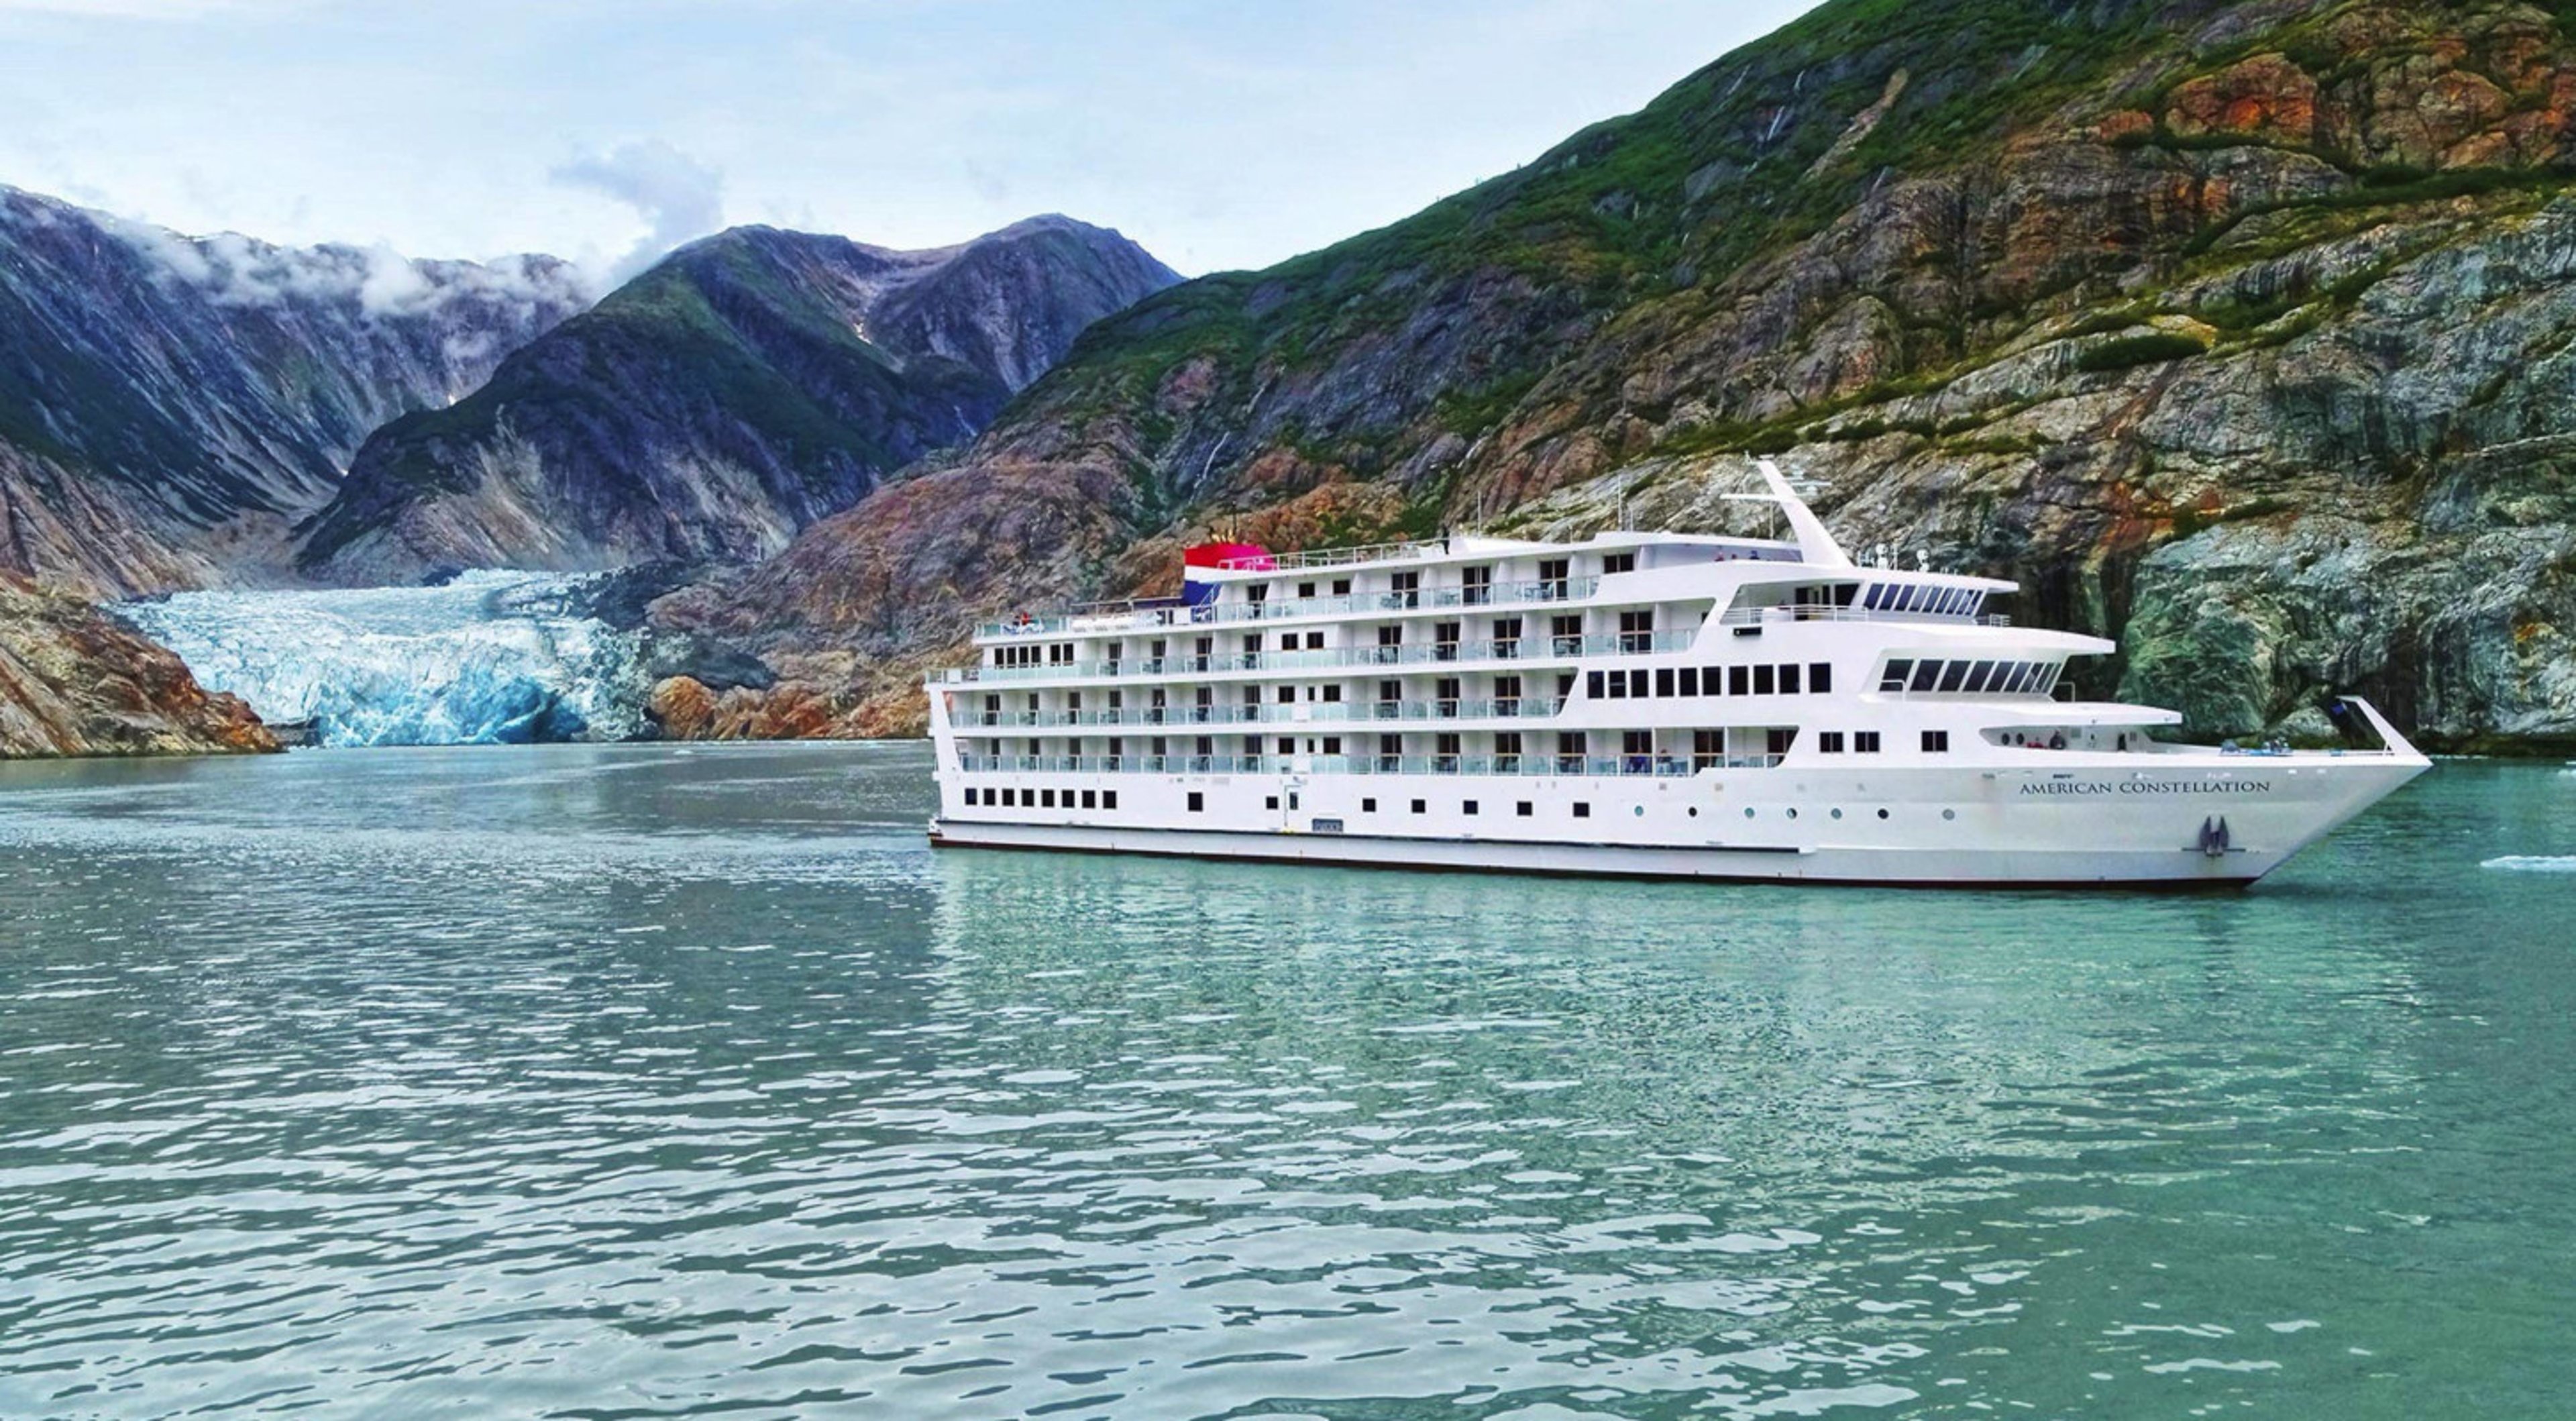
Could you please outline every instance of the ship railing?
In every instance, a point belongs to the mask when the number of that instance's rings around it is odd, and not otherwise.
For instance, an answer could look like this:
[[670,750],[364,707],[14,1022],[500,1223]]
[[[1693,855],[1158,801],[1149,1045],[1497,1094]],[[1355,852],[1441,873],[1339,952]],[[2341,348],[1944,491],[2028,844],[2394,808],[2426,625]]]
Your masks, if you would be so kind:
[[1820,622],[1845,622],[1971,625],[2011,627],[2011,617],[2000,614],[1969,615],[1806,604],[1783,604],[1768,606],[1728,608],[1717,619],[1720,625],[1731,627]]
[[[1140,677],[1268,671],[1287,672],[1358,667],[1537,660],[1571,660],[1597,656],[1651,655],[1689,650],[1696,643],[1695,629],[1489,641],[1436,642],[1313,649],[1178,655],[1160,658],[1120,659],[1023,667],[953,668],[942,675],[943,683],[994,682],[1070,678]],[[1534,650],[1543,640],[1548,648],[1544,654]]]
[[985,638],[1016,638],[1119,629],[1219,625],[1320,616],[1345,616],[1403,610],[1541,605],[1587,598],[1597,591],[1600,579],[1595,576],[1381,591],[1259,601],[1220,601],[1189,606],[1172,599],[1096,604],[980,623],[976,635]]
[[1210,775],[1280,773],[1404,776],[1595,778],[1686,778],[1707,769],[1777,768],[1783,757],[1776,755],[1720,756],[1635,755],[1607,757],[1533,754],[1277,756],[1257,755],[1000,755],[966,754],[957,757],[960,770],[972,773],[1163,774]]
[[1561,713],[1566,701],[1553,697],[1524,697],[1286,704],[1141,707],[1075,711],[966,711],[953,722],[960,730],[997,729],[1001,730],[1263,724],[1343,724],[1355,721],[1417,721],[1551,718]]

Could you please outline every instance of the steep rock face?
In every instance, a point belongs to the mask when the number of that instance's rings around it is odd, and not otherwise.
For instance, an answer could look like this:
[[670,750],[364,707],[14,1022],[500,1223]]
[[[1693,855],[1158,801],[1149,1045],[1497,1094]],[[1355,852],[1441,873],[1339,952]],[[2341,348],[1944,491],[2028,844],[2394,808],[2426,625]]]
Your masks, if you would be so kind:
[[2086,671],[2086,689],[2181,706],[2209,734],[2308,724],[2320,692],[2363,690],[2449,744],[2576,737],[2576,698],[2563,653],[2576,560],[2576,369],[2576,200],[2576,48],[2557,12],[2500,0],[2266,0],[2262,3],[1836,0],[1623,118],[1401,224],[1269,271],[1191,281],[1104,323],[977,442],[814,528],[758,575],[666,599],[658,615],[807,667],[846,718],[882,714],[908,693],[897,672],[942,654],[976,617],[1030,599],[1125,592],[1167,574],[1169,551],[1195,529],[1260,526],[1281,547],[1471,524],[1579,535],[1627,514],[1647,526],[1726,527],[1745,468],[1726,451],[1773,451],[1822,485],[1817,502],[1853,544],[2024,581],[2023,617],[2127,639],[2124,658]]
[[978,432],[1016,391],[1057,360],[1089,323],[1178,279],[1118,233],[1043,217],[954,248],[910,253],[764,228],[736,229],[686,248],[503,364],[488,386],[454,407],[397,420],[367,442],[339,495],[308,529],[299,559],[308,572],[343,581],[402,581],[438,565],[591,569],[657,559],[752,559],[779,551],[798,529],[859,499],[885,472]]
[[63,593],[41,591],[23,579],[0,572],[0,758],[275,751],[280,746],[249,708],[235,697],[205,693],[176,656],[112,620],[94,605]]
[[448,403],[483,382],[501,357],[580,308],[587,299],[575,271],[548,257],[520,258],[492,264],[418,261],[351,247],[285,249],[239,237],[190,238],[0,187],[0,567],[95,592],[144,592],[274,577],[283,569],[286,528],[328,498],[367,433],[405,411]]

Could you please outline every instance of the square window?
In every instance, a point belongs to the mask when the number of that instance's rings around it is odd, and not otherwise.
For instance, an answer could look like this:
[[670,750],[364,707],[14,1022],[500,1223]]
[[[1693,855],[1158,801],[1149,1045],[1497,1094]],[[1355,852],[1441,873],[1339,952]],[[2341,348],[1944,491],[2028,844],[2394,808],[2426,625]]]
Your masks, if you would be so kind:
[[1534,803],[1529,801],[1521,801],[1516,803],[1516,816],[1525,818],[1532,817],[1534,813]]
[[1420,799],[1413,799],[1411,803],[1411,813],[1418,815],[1425,814],[1427,810],[1427,801]]
[[1928,730],[1921,733],[1922,750],[1927,753],[1946,753],[1949,748],[1949,739],[1947,730]]
[[1878,753],[1881,748],[1881,732],[1854,732],[1853,740],[1855,753]]
[[1279,808],[1279,799],[1277,795],[1266,796],[1265,806],[1268,810],[1276,810]]
[[1361,812],[1366,813],[1374,813],[1377,809],[1377,800],[1373,798],[1364,798],[1361,802]]
[[1090,790],[1083,790],[1081,794],[1081,808],[1088,810],[1097,808],[1097,792]]
[[1041,807],[1055,808],[1055,791],[1051,789],[1041,790]]
[[1479,801],[1469,800],[1463,802],[1462,807],[1464,815],[1473,816],[1479,814]]
[[1838,754],[1844,752],[1845,736],[1843,732],[1836,731],[1820,732],[1818,739],[1818,752],[1824,754]]
[[1017,807],[1017,793],[1015,789],[1006,788],[1002,792],[1002,802],[1005,807]]
[[1590,806],[1588,802],[1575,802],[1572,807],[1573,817],[1580,819],[1590,818]]
[[1116,810],[1118,806],[1118,795],[1116,790],[1104,790],[1101,794],[1102,808],[1106,810]]
[[1321,650],[1324,646],[1324,633],[1319,630],[1306,632],[1305,647],[1310,650]]
[[1204,796],[1202,792],[1188,792],[1186,806],[1188,811],[1194,813],[1204,812]]

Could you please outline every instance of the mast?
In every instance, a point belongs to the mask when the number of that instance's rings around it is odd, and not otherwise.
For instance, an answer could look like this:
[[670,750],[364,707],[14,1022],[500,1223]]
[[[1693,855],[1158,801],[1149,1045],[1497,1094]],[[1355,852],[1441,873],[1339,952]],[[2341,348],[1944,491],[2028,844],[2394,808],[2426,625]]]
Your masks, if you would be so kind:
[[1830,568],[1850,568],[1854,565],[1820,520],[1794,490],[1779,468],[1768,458],[1755,460],[1769,490],[1765,493],[1728,494],[1726,498],[1743,501],[1769,501],[1780,507],[1795,536],[1803,561],[1811,565]]

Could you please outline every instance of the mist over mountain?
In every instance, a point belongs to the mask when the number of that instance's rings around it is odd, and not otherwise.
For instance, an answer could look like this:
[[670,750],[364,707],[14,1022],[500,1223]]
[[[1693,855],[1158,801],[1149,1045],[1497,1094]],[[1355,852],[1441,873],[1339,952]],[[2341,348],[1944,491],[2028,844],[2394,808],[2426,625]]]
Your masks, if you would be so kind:
[[438,566],[593,569],[651,560],[751,560],[778,552],[801,527],[853,504],[884,476],[935,449],[967,441],[1070,348],[1087,325],[1179,280],[1170,270],[1117,232],[1045,216],[949,248],[901,253],[836,237],[743,226],[686,246],[500,365],[487,386],[454,406],[408,415],[377,432],[360,451],[343,488],[305,531],[299,564],[312,575],[340,582],[404,582]]
[[129,594],[285,576],[287,529],[327,500],[368,434],[407,411],[445,405],[481,385],[501,358],[589,303],[591,294],[575,267],[547,256],[484,263],[415,260],[358,246],[283,248],[236,235],[193,238],[0,186],[0,567],[80,591]]

